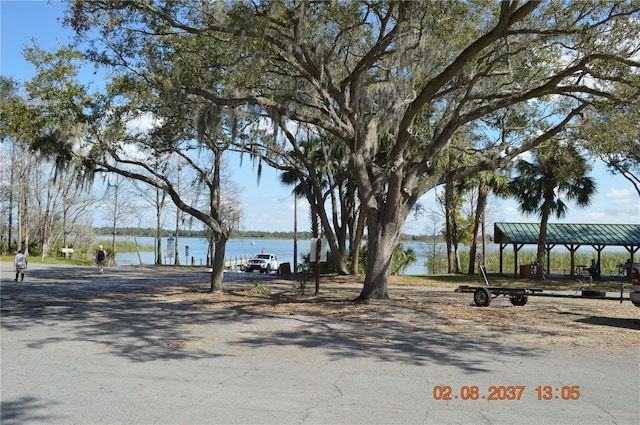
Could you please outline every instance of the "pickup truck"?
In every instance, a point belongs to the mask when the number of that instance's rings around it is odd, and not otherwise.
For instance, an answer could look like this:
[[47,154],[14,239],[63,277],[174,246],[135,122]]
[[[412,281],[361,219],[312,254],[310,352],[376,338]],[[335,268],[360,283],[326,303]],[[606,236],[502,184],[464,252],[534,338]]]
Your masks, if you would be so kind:
[[245,267],[245,272],[252,272],[258,269],[262,273],[269,273],[273,271],[279,272],[280,263],[275,255],[266,253],[262,253],[257,255],[253,258],[248,261]]

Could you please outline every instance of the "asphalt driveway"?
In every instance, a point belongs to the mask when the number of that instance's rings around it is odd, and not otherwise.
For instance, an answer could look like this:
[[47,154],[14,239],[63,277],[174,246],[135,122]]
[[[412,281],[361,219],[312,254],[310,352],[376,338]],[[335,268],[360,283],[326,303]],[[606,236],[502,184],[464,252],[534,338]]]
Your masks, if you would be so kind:
[[[243,310],[224,308],[200,308],[179,298],[161,299],[151,296],[157,286],[208,281],[208,274],[200,271],[143,269],[122,267],[98,275],[95,268],[31,265],[24,283],[14,282],[10,263],[1,263],[1,424],[379,424],[640,424],[640,353],[636,347],[601,349],[542,346],[516,346],[504,341],[490,341],[452,333],[428,333],[395,326],[370,327],[324,317],[278,313],[250,314]],[[247,277],[230,274],[226,278],[243,285]]]

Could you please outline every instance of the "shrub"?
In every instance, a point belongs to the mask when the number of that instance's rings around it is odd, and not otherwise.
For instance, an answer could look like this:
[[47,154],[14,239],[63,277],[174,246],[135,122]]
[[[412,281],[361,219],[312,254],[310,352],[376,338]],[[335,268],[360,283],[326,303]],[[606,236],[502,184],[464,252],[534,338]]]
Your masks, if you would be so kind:
[[253,286],[249,292],[252,294],[257,295],[269,295],[271,292],[271,288],[263,282],[261,281],[256,281]]

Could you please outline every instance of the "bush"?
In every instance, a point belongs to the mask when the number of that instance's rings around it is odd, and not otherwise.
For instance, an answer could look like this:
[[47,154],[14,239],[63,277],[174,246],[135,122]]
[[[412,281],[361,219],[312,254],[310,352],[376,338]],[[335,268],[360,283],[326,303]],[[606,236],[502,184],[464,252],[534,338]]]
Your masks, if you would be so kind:
[[300,281],[299,281],[297,287],[294,283],[294,291],[296,295],[300,295],[303,296],[307,294],[308,288],[308,281],[306,280],[302,280]]
[[253,286],[249,292],[252,294],[257,295],[269,295],[271,292],[271,288],[263,282],[261,281],[256,281]]

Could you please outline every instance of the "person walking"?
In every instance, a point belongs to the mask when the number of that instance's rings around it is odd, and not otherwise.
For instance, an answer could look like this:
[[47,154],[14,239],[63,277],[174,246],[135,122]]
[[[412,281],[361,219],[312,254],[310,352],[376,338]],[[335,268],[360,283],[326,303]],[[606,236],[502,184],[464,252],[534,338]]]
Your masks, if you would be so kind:
[[593,279],[600,276],[599,271],[599,266],[598,262],[594,259],[593,260],[592,258],[590,268],[589,266],[588,271]]
[[96,256],[96,262],[98,266],[99,270],[99,274],[103,274],[103,269],[104,263],[106,259],[106,254],[102,245],[100,245]]
[[14,260],[14,268],[16,272],[16,276],[14,281],[18,282],[18,278],[20,275],[21,281],[24,281],[24,277],[26,269],[27,269],[28,261],[24,253],[24,249],[21,249],[15,257]]

